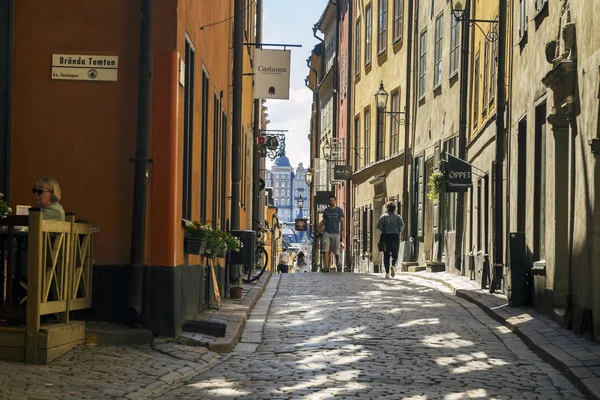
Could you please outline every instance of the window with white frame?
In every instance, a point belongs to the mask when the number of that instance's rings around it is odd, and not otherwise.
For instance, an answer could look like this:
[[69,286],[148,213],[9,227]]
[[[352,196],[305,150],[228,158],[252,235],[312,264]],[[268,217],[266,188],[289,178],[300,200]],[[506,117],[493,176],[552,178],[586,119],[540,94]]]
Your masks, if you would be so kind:
[[427,33],[426,29],[420,33],[419,46],[419,72],[418,91],[418,95],[419,99],[423,98],[425,94],[426,80],[426,49]]
[[[496,77],[496,73],[498,52],[498,45],[497,40],[492,43],[491,67],[490,76],[489,94],[489,98],[490,104],[493,100],[495,95]],[[497,24],[494,24],[493,32],[494,32],[493,36],[497,38],[498,29]]]
[[478,123],[478,114],[479,114],[478,110],[479,104],[479,92],[480,70],[480,56],[479,52],[476,53],[474,64],[474,76],[473,107],[473,127],[476,127]]
[[361,21],[357,19],[356,24],[356,29],[355,36],[356,34],[355,45],[355,74],[359,76],[361,69]]
[[387,0],[378,0],[378,54],[382,53],[386,50],[387,40]]
[[372,23],[372,10],[371,5],[366,7],[365,14],[365,56],[364,54],[365,60],[365,65],[369,65],[371,61],[371,57]]
[[[400,125],[398,122],[399,114],[392,114],[391,122],[392,126],[391,129],[390,148],[391,154],[396,154],[399,150],[399,135]],[[400,96],[398,90],[392,94],[391,99],[391,113],[398,113],[400,110]]]
[[451,20],[451,32],[450,55],[449,59],[450,63],[450,77],[451,77],[458,73],[459,65],[459,45],[460,41],[459,36],[460,29],[459,28],[460,25],[459,22],[453,14]]
[[490,43],[486,38],[484,48],[484,59],[483,80],[482,103],[482,114],[486,114],[485,113],[487,109],[488,91],[488,83],[489,61],[489,57]]
[[438,87],[441,83],[442,75],[442,55],[443,33],[443,12],[436,17],[435,26],[435,33],[434,56],[434,88]]
[[355,170],[359,169],[361,165],[360,164],[360,155],[359,151],[360,145],[360,116],[357,116],[354,121],[354,164]]
[[393,36],[393,41],[394,43],[402,39],[403,21],[403,0],[393,0],[394,8],[394,13]]
[[364,119],[364,138],[363,142],[364,146],[363,145],[364,151],[364,165],[368,165],[370,162],[370,146],[369,148],[370,140],[370,126],[371,118],[370,109],[366,109]]
[[519,22],[519,39],[521,39],[526,35],[527,31],[528,18],[527,11],[527,1],[525,0],[519,0],[520,19]]

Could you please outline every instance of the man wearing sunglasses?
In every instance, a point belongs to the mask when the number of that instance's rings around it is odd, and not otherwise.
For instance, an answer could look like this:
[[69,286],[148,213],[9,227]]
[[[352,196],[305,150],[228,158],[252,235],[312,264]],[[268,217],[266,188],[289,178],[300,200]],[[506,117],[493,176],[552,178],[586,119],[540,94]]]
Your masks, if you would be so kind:
[[32,189],[36,205],[42,210],[42,217],[46,220],[50,220],[65,221],[65,213],[63,208],[60,203],[61,195],[60,187],[57,181],[53,178],[42,178],[36,182],[34,187]]

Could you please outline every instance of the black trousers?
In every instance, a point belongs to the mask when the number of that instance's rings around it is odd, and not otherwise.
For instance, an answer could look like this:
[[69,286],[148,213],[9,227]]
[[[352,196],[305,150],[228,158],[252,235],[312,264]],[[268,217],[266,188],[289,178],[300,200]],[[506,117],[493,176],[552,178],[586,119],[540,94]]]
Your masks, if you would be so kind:
[[396,265],[398,259],[399,245],[400,238],[399,234],[392,233],[382,234],[380,240],[386,243],[386,249],[384,253],[384,264],[386,273],[390,273],[390,258],[391,256],[393,266],[397,266]]

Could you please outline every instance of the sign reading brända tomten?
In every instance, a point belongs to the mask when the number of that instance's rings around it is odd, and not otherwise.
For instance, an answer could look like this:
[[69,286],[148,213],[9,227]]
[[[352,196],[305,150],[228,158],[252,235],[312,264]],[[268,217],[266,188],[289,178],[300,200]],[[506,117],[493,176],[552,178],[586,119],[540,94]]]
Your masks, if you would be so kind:
[[272,50],[256,49],[255,53],[254,76],[255,80],[254,85],[254,98],[259,99],[263,98],[268,99],[289,99],[290,73],[290,66],[291,52],[288,50]]
[[58,54],[52,54],[52,80],[73,80],[96,81],[117,81],[118,75],[118,56],[90,55]]

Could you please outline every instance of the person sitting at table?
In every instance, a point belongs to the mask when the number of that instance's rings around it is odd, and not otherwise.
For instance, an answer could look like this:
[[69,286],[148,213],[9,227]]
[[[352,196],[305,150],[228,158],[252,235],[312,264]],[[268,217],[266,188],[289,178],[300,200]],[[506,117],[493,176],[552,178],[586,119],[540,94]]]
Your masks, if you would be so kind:
[[35,184],[32,190],[36,204],[42,211],[42,218],[45,220],[50,220],[65,221],[65,213],[63,208],[60,203],[61,195],[60,187],[55,178],[40,178]]

